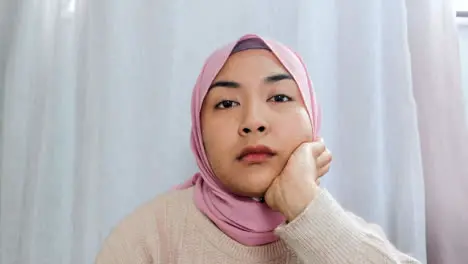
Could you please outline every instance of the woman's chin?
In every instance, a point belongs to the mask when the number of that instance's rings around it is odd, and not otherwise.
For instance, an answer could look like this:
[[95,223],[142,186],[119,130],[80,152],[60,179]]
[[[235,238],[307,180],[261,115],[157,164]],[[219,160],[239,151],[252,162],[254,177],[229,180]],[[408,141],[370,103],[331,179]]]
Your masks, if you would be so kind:
[[251,197],[263,197],[269,187],[280,172],[280,168],[275,168],[270,166],[268,167],[261,167],[245,169],[239,168],[232,169],[229,171],[236,171],[236,173],[225,173],[227,174],[220,173],[216,174],[225,187],[235,194],[240,196]]
[[263,197],[271,184],[271,183],[274,178],[272,179],[268,179],[264,181],[251,181],[247,180],[242,184],[230,184],[229,189],[234,193],[241,196],[250,197]]

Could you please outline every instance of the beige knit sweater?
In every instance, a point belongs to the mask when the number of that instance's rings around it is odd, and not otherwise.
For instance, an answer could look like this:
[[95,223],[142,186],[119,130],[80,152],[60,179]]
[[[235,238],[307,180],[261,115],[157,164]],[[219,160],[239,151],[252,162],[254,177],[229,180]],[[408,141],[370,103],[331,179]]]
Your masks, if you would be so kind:
[[326,190],[321,190],[305,211],[289,224],[278,227],[276,233],[281,239],[274,243],[262,246],[250,247],[238,243],[227,236],[196,208],[192,200],[193,189],[169,192],[140,207],[117,226],[106,240],[96,260],[96,264],[167,264],[172,263],[189,264],[222,263],[226,264],[237,263],[247,264],[260,263],[278,264],[289,263],[354,263],[358,264],[373,263],[419,263],[418,261],[400,252],[387,240],[379,227],[367,223],[352,214],[345,212]]

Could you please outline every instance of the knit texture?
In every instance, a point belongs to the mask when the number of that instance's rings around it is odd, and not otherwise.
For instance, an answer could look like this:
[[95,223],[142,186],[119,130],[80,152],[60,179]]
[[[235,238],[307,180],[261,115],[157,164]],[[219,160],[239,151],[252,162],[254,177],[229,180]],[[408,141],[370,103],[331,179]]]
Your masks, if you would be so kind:
[[262,246],[244,246],[227,236],[196,208],[193,202],[193,188],[175,191],[164,194],[145,204],[123,220],[111,233],[104,243],[95,264],[161,264],[178,263],[182,264],[231,263],[253,264],[266,263],[270,264],[299,263],[339,263],[373,264],[388,263],[419,263],[418,261],[398,251],[386,238],[379,226],[369,224],[354,215],[344,211],[328,192],[322,189],[311,203],[295,220],[276,229],[276,233],[281,239],[276,242]]

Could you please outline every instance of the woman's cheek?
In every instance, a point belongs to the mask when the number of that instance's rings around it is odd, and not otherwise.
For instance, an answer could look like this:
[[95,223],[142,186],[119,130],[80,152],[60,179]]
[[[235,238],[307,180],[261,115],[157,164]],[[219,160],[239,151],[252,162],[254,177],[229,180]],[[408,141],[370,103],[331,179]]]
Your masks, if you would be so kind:
[[284,126],[285,132],[289,134],[292,139],[298,144],[309,141],[313,140],[312,130],[312,126],[307,112],[304,108],[300,107],[294,113],[294,115],[288,117],[287,120],[288,124]]

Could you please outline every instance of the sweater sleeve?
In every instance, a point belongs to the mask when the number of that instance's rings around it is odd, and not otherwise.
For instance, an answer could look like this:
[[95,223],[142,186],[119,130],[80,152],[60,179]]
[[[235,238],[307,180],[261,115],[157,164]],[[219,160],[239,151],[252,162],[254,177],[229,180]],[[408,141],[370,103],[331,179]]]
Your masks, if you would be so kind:
[[[165,255],[160,253],[160,245],[159,241],[164,234],[159,231],[164,229],[164,223],[155,218],[158,215],[154,212],[161,208],[153,206],[150,202],[139,207],[131,214],[126,217],[115,227],[104,241],[94,263],[97,264],[137,264],[166,263],[160,261]],[[160,212],[166,212],[162,210]]]
[[316,197],[300,215],[290,223],[278,227],[276,231],[277,235],[288,244],[288,245],[298,256],[305,263],[338,263],[375,264],[379,263],[410,264],[419,264],[419,262],[413,258],[398,251],[387,239],[382,231],[378,226],[367,223],[353,214],[345,212],[335,199],[324,189],[320,189]]
[[146,251],[144,237],[137,234],[139,233],[132,230],[127,230],[127,225],[123,224],[113,230],[104,242],[96,258],[95,264],[147,264],[152,263],[149,255]]

